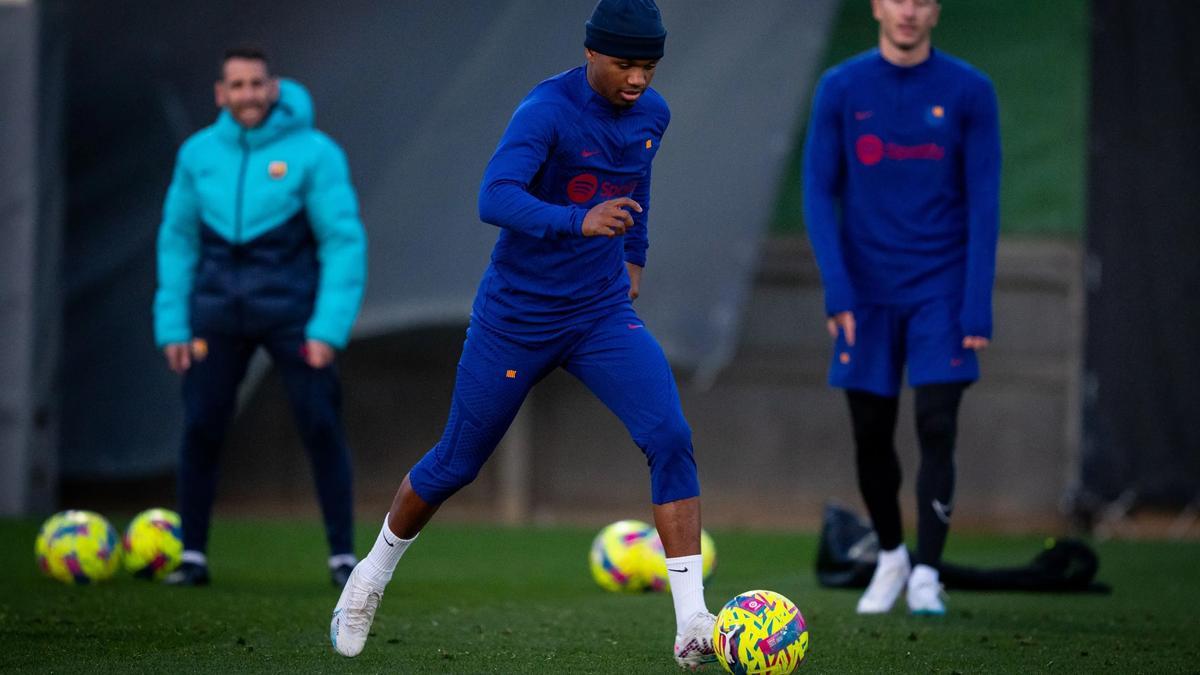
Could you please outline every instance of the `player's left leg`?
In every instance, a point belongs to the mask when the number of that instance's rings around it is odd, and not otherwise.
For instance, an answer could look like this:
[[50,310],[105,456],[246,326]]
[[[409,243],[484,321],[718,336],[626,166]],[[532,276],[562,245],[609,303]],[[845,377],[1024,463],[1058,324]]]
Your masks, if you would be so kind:
[[556,366],[561,348],[554,339],[533,342],[495,331],[472,321],[458,366],[450,412],[440,440],[404,477],[371,551],[354,569],[334,609],[329,631],[334,649],[344,656],[356,656],[364,648],[376,610],[402,556],[442,503],[474,479],[510,425],[531,387]]
[[679,665],[693,669],[716,659],[712,643],[713,616],[704,602],[700,531],[701,527],[699,485],[689,427],[683,415],[680,399],[671,369],[661,348],[632,309],[627,307],[597,322],[569,354],[563,367],[578,378],[619,417],[649,461],[654,517],[665,551],[677,625],[674,654]]
[[959,405],[965,388],[978,377],[978,361],[973,351],[964,349],[957,319],[958,304],[949,300],[938,300],[926,304],[917,310],[908,323],[908,364],[910,384],[914,387],[916,424],[921,457],[917,480],[918,543],[914,568],[909,578],[907,598],[910,611],[915,614],[945,614],[939,574],[942,553],[948,532],[953,504],[955,473],[954,453]]
[[703,558],[699,544],[699,535],[701,527],[700,498],[696,496],[653,505],[653,511],[655,524],[663,544],[677,624],[673,652],[678,665],[692,670],[715,660],[715,649],[712,641],[715,617],[706,607],[703,590]]
[[356,562],[352,547],[353,524],[352,470],[351,458],[341,418],[342,399],[336,364],[317,369],[309,366],[304,357],[305,338],[301,329],[273,335],[264,340],[264,344],[281,376],[287,392],[294,419],[310,460],[330,551],[329,565],[332,582],[341,588]]
[[915,391],[916,426],[921,453],[921,459],[917,482],[918,514],[918,543],[916,555],[916,563],[938,569],[949,526],[954,494],[955,478],[954,449],[957,431],[957,417],[965,383],[951,382],[917,387]]
[[916,614],[945,614],[939,575],[942,553],[948,533],[953,502],[955,478],[954,450],[959,403],[967,383],[952,382],[919,386],[915,390],[915,414],[921,457],[917,480],[918,542],[914,568],[909,578],[908,601],[910,611]]

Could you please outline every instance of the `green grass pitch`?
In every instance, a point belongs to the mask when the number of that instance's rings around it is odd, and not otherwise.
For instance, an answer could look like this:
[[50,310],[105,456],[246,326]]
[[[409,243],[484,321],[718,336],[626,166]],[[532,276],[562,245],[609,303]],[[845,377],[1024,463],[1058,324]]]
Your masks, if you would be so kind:
[[[32,561],[37,522],[0,520],[0,672],[124,672],[672,673],[673,613],[668,595],[617,595],[601,591],[590,578],[585,557],[594,531],[578,528],[506,528],[434,523],[408,553],[387,592],[364,653],[352,661],[333,654],[328,641],[329,615],[337,597],[324,568],[324,543],[316,523],[298,522],[217,520],[209,547],[214,584],[206,589],[175,589],[125,577],[95,587],[69,587],[40,576]],[[818,588],[813,573],[816,539],[810,535],[715,530],[718,566],[705,594],[714,611],[736,593],[761,587],[781,592],[797,603],[809,624],[812,647],[802,671],[839,673],[1196,672],[1200,665],[1196,610],[1200,603],[1200,543],[1111,542],[1100,545],[1101,578],[1115,587],[1111,596],[1075,595],[952,593],[947,618],[918,620],[898,611],[888,616],[864,618],[853,614],[858,593]],[[1040,549],[1038,539],[952,535],[947,556],[957,562],[996,565],[1024,564]],[[364,522],[359,530],[359,551],[365,551],[376,531]]]

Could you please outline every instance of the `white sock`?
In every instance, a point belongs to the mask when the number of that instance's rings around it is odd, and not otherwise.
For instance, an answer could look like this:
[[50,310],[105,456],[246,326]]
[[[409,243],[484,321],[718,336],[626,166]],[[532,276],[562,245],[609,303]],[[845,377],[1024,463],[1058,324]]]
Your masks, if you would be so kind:
[[181,556],[181,562],[194,564],[206,567],[207,563],[206,555],[202,552],[191,550],[184,550]]
[[703,592],[702,554],[665,559],[674,605],[677,625],[677,634],[681,634],[691,618],[698,613],[707,613]]
[[384,523],[375,543],[367,557],[359,565],[360,571],[379,586],[385,586],[390,580],[398,562],[410,544],[415,540],[416,536],[409,540],[401,539],[392,533],[388,524],[388,518],[386,514]]
[[908,553],[904,545],[902,544],[891,550],[880,550],[878,557],[878,567],[902,566],[908,563]]
[[917,564],[914,568],[909,578],[909,586],[913,587],[928,583],[937,584],[939,581],[939,575],[938,570],[930,566],[922,564]]
[[346,553],[331,556],[328,560],[328,565],[330,569],[335,569],[344,565],[355,566],[359,560],[352,554]]

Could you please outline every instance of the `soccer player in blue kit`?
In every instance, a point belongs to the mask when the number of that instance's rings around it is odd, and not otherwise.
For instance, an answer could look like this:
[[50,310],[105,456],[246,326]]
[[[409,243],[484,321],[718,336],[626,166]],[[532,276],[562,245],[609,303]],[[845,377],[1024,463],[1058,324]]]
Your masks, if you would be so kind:
[[[941,11],[939,0],[872,0],[873,13],[880,26],[879,47],[829,69],[816,89],[804,160],[805,219],[824,284],[828,328],[836,340],[829,383],[846,391],[853,425],[859,486],[881,545],[877,568],[856,609],[861,614],[887,613],[904,590],[912,614],[945,614],[938,572],[952,507],[955,472],[953,456],[959,405],[964,389],[980,376],[976,353],[987,346],[992,334],[991,303],[997,237],[1000,152],[996,96],[988,78],[970,65],[931,48],[931,34]],[[898,496],[901,472],[893,441],[903,370],[915,392],[915,415],[921,458],[917,479],[918,541],[913,567],[903,542]]]
[[649,86],[664,50],[666,32],[654,0],[600,0],[586,26],[586,64],[537,84],[517,108],[483,176],[479,197],[480,219],[501,229],[476,297],[458,370],[449,417],[440,441],[405,475],[371,553],[355,568],[333,612],[330,637],[336,652],[353,657],[362,651],[377,606],[400,558],[443,502],[473,480],[506,431],[531,387],[559,366],[581,380],[620,418],[649,462],[654,520],[663,542],[676,617],[675,659],[690,669],[715,660],[711,638],[715,619],[705,606],[701,573],[699,484],[691,440],[672,373],[660,347],[632,307],[646,259],[651,167],[671,115],[663,98]]

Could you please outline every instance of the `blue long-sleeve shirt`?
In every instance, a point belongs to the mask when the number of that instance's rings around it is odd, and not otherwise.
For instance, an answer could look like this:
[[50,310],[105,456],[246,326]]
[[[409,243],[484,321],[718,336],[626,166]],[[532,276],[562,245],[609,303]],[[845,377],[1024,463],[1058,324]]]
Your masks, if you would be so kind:
[[894,305],[914,303],[940,297],[961,298],[960,324],[964,335],[992,337],[991,301],[998,231],[1000,150],[996,96],[988,77],[966,63],[933,49],[928,60],[908,68],[887,63],[876,48],[828,70],[819,83],[809,124],[804,161],[805,221],[824,283],[826,311],[831,315],[865,304]]
[[[629,281],[624,262],[645,267],[652,163],[671,116],[665,100],[649,87],[631,108],[618,108],[596,93],[587,82],[585,67],[577,67],[537,84],[517,108],[483,176],[479,196],[480,219],[502,228],[473,305],[473,316],[489,326],[513,333],[534,334],[590,320],[628,301]],[[620,197],[632,197],[644,210],[631,212],[635,223],[622,237],[583,237],[581,227],[587,211],[598,203]]]

